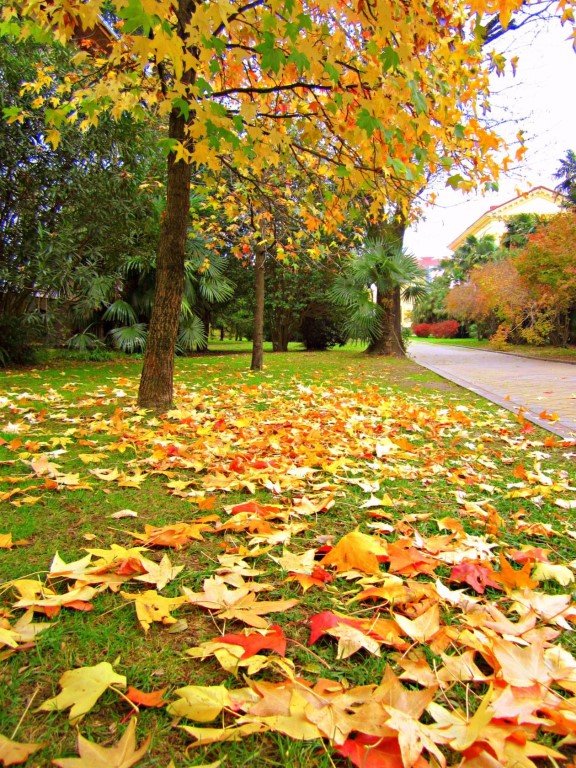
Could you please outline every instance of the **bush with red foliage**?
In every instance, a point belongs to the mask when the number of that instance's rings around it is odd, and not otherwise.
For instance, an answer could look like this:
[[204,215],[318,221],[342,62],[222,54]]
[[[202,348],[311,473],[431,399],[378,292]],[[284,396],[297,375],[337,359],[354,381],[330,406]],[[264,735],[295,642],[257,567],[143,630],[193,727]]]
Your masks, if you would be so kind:
[[448,320],[435,323],[430,325],[430,335],[435,338],[453,338],[457,336],[459,329],[459,323],[454,320]]
[[438,338],[453,338],[457,336],[459,329],[459,323],[454,320],[448,320],[435,323],[425,323],[413,324],[412,329],[413,333],[418,337],[423,338],[431,337]]
[[412,325],[412,330],[414,334],[418,337],[425,338],[430,336],[430,329],[432,328],[432,324],[428,323],[421,323]]

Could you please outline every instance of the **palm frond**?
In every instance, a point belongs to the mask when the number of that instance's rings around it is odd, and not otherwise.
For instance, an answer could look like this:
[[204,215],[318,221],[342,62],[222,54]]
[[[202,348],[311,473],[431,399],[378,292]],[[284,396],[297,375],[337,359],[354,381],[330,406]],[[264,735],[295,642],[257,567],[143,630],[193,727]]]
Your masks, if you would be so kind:
[[116,300],[108,306],[102,317],[102,320],[122,323],[126,325],[133,325],[137,320],[137,315],[132,306],[127,302],[123,300]]
[[147,325],[144,323],[136,323],[134,324],[115,328],[110,331],[110,334],[116,347],[122,351],[130,354],[136,352],[140,352],[145,349],[147,338]]
[[104,347],[104,343],[91,332],[86,330],[72,336],[67,342],[67,346],[71,349],[83,352],[89,351],[97,348]]
[[177,340],[177,351],[182,352],[190,351],[205,347],[207,339],[204,325],[199,317],[192,313],[186,319],[185,323],[181,323]]
[[382,309],[375,303],[369,300],[366,300],[354,306],[353,310],[345,322],[345,330],[350,338],[362,341],[369,341],[379,338],[381,334],[381,325]]
[[206,273],[200,276],[198,283],[198,292],[202,298],[211,303],[221,303],[226,301],[232,297],[234,292],[232,283],[226,278],[222,276],[218,277],[213,277]]

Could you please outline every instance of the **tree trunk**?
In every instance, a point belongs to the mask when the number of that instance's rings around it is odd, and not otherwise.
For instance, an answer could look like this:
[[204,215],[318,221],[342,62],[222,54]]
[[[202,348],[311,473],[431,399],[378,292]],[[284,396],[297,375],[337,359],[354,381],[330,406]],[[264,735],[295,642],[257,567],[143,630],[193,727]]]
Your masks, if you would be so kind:
[[402,333],[402,309],[400,288],[396,287],[394,290],[393,323],[394,334],[403,355],[406,355],[406,347]]
[[[382,295],[378,292],[376,300],[383,311],[380,337],[370,343],[366,351],[369,355],[386,355],[398,357],[406,357],[406,350],[402,335],[402,316],[400,287],[395,287],[390,293]],[[406,228],[406,219],[402,212],[398,210],[390,220],[369,224],[367,234],[369,238],[382,240],[397,248],[402,248],[403,241]]]
[[288,345],[290,334],[290,329],[289,324],[281,321],[273,323],[272,334],[272,352],[288,352]]
[[263,366],[264,317],[265,277],[265,251],[263,247],[257,246],[255,252],[255,301],[254,320],[253,341],[251,365],[251,370],[262,370]]
[[[173,401],[173,387],[174,355],[179,323],[184,284],[185,251],[189,214],[189,205],[191,178],[191,166],[183,161],[174,162],[174,154],[170,153],[168,159],[166,208],[162,219],[156,267],[156,282],[154,300],[138,397],[138,406],[161,411],[169,409]],[[175,108],[170,114],[169,137],[184,142],[186,124],[184,118]]]
[[381,324],[381,331],[379,337],[371,342],[365,352],[370,355],[378,355],[400,357],[405,356],[405,352],[401,341],[401,337],[398,337],[395,331],[395,321],[394,316],[395,302],[394,291],[383,294],[378,293],[377,298],[377,302],[382,311]]

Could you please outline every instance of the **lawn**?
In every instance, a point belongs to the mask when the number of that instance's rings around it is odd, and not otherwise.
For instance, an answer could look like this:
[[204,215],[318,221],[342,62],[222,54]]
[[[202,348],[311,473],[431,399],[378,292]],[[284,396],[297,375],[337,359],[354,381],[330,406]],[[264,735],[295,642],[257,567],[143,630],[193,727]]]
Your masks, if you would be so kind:
[[496,351],[509,353],[538,359],[551,360],[557,360],[565,362],[576,362],[576,346],[572,345],[567,347],[523,345],[517,345],[507,344],[502,350],[494,350],[490,345],[489,340],[465,339],[456,338],[452,339],[420,338],[413,336],[411,340],[435,344],[466,347],[482,349],[488,351]]
[[[176,406],[162,418],[136,407],[135,396],[141,360],[120,357],[98,363],[54,359],[43,367],[0,372],[0,763],[40,766],[175,766],[336,766],[523,765],[572,758],[576,684],[573,587],[576,552],[574,465],[575,447],[405,361],[367,358],[356,347],[320,353],[267,354],[264,372],[250,373],[247,345],[224,342],[211,354],[177,359]],[[76,761],[78,735],[110,751],[99,753],[82,740]]]

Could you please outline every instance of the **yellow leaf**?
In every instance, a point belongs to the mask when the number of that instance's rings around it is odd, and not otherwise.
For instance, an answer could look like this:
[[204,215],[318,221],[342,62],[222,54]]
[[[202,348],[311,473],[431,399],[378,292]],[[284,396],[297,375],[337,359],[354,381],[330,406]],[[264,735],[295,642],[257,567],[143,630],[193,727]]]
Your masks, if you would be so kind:
[[42,703],[38,709],[44,711],[64,710],[70,707],[69,719],[74,723],[79,721],[95,704],[102,694],[111,686],[126,687],[126,677],[116,673],[110,663],[102,662],[94,666],[83,667],[66,671],[59,680],[59,684],[62,689],[58,695]]
[[0,763],[5,766],[8,766],[23,763],[27,760],[30,755],[34,753],[44,745],[40,743],[19,743],[11,740],[0,734]]
[[572,570],[567,566],[543,562],[538,562],[530,576],[538,581],[554,580],[562,586],[566,586],[573,582],[575,578]]
[[135,602],[136,612],[138,619],[146,633],[153,622],[159,622],[165,624],[174,624],[178,620],[169,613],[187,601],[185,596],[173,598],[167,598],[160,595],[154,590],[148,590],[143,593],[137,594],[131,594],[124,592],[120,592],[121,596],[127,600],[131,600]]
[[55,151],[59,146],[61,137],[60,132],[56,129],[51,129],[47,131],[45,138],[47,143],[49,143],[52,147]]
[[208,722],[215,719],[225,707],[231,707],[230,694],[224,686],[198,686],[192,685],[179,689],[175,692],[180,698],[168,706],[167,710],[169,714],[179,717],[184,717],[201,722]]
[[413,620],[409,619],[402,615],[396,614],[394,618],[399,627],[412,639],[417,642],[427,642],[440,630],[439,615],[439,609],[438,604],[434,604],[429,609]]
[[137,750],[135,733],[137,718],[132,718],[122,737],[114,747],[103,747],[78,735],[78,751],[80,758],[63,758],[54,760],[53,764],[62,768],[129,768],[141,760],[148,751],[151,737],[147,737]]

